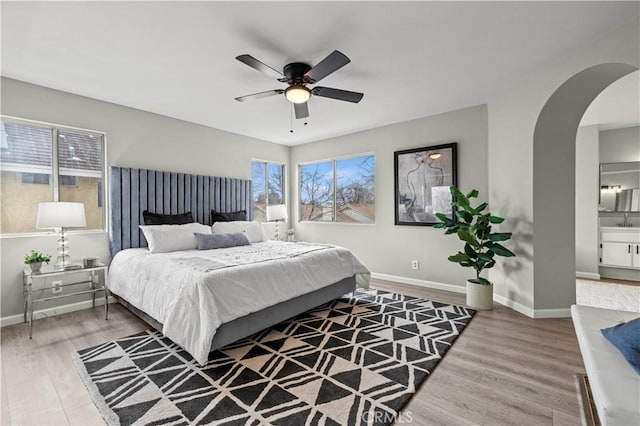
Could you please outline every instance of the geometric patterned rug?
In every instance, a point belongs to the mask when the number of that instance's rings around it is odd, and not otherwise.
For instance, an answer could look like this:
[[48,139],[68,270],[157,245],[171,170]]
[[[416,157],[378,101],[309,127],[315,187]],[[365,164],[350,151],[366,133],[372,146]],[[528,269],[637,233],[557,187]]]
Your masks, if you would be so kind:
[[149,331],[79,351],[74,362],[93,400],[108,424],[167,425],[203,424],[248,425],[384,425],[392,423],[403,407],[434,368],[475,314],[472,309],[379,290],[359,290],[209,354],[208,363],[202,368],[182,349],[156,331]]

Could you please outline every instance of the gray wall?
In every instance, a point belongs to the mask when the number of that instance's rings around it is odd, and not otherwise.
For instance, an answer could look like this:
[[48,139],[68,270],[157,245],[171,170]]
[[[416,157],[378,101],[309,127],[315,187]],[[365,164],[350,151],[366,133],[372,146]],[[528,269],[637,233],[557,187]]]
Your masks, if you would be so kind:
[[[108,165],[153,169],[240,178],[251,179],[251,159],[256,158],[284,163],[289,162],[289,147],[279,145],[167,117],[42,87],[2,77],[1,113],[5,115],[107,132],[106,155]],[[24,254],[33,248],[55,254],[56,248],[56,235],[44,236],[0,237],[1,256],[0,315],[4,317],[22,312],[21,270]],[[97,256],[104,260],[109,259],[107,232],[70,234],[70,250],[73,257]],[[63,305],[74,301],[62,299],[58,304]]]
[[[569,52],[561,59],[554,62],[518,87],[488,102],[490,204],[499,208],[497,214],[508,217],[504,227],[514,231],[518,257],[515,263],[504,262],[491,271],[490,276],[496,287],[496,296],[522,312],[533,315],[537,309],[546,315],[567,315],[569,306],[575,299],[575,274],[566,272],[575,268],[574,211],[574,172],[575,150],[564,147],[536,153],[541,157],[534,160],[534,132],[543,107],[556,91],[574,75],[595,65],[607,63],[639,64],[640,43],[637,37],[640,27],[637,19],[607,36],[581,48]],[[550,214],[534,217],[534,204],[541,212],[545,207],[545,192],[554,188],[562,192],[565,198],[562,221]],[[534,186],[534,176],[565,167],[569,162],[570,174],[563,174],[563,179],[546,187]],[[539,253],[534,253],[534,242],[542,239],[555,241]],[[567,143],[575,144],[575,128],[572,137],[568,137]],[[557,119],[561,119],[568,113],[560,112]],[[573,121],[576,117],[566,117]]]
[[[372,272],[460,286],[464,286],[466,279],[475,277],[473,271],[449,262],[446,258],[462,248],[461,242],[454,236],[445,236],[442,230],[427,227],[394,226],[394,151],[428,146],[454,141],[458,141],[458,185],[466,191],[477,187],[482,197],[487,197],[487,106],[477,106],[421,119],[387,126],[315,143],[292,147],[291,153],[290,182],[297,182],[297,165],[303,162],[373,152],[376,159],[376,220],[374,225],[304,222],[296,224],[296,236],[303,240],[330,242],[350,249]],[[298,217],[298,195],[293,184],[289,200],[293,200],[292,217]],[[412,259],[419,260],[420,270],[411,270]]]
[[599,134],[598,125],[579,127],[576,139],[576,155],[575,230],[576,256],[576,272],[585,274],[598,274],[599,253],[598,246],[598,210],[597,210],[599,195],[599,159],[598,154]]

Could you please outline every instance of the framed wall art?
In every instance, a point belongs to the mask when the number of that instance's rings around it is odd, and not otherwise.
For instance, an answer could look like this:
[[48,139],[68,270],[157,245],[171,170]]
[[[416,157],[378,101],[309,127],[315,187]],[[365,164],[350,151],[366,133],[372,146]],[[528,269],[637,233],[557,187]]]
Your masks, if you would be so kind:
[[452,185],[457,185],[457,142],[394,152],[395,200],[395,225],[432,226],[439,222],[435,215],[437,213],[442,213],[453,219],[455,218],[451,205],[452,200],[449,188]]

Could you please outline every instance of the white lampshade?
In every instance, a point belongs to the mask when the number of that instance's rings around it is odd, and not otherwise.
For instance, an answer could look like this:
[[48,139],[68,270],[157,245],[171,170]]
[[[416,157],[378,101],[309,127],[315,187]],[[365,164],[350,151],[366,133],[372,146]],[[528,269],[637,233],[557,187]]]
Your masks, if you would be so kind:
[[64,228],[86,227],[86,221],[84,203],[68,202],[45,202],[40,204],[39,202],[36,227],[39,229]]
[[267,206],[267,220],[270,221],[286,220],[288,217],[286,207],[283,203],[278,205]]

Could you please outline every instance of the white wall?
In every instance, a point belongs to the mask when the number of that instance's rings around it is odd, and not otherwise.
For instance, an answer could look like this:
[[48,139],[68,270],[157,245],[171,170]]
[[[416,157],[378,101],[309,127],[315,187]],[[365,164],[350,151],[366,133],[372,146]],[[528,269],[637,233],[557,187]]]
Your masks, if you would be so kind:
[[[575,279],[565,274],[566,270],[556,270],[556,265],[575,265],[573,227],[574,213],[574,171],[562,182],[557,183],[563,186],[570,184],[572,188],[566,191],[566,209],[571,213],[567,222],[555,220],[552,214],[543,219],[534,217],[534,205],[544,210],[544,191],[554,190],[554,186],[534,188],[534,175],[541,176],[550,171],[567,166],[573,169],[575,151],[573,149],[565,158],[565,149],[543,153],[549,164],[534,162],[534,130],[543,107],[557,89],[573,76],[581,71],[598,64],[607,63],[620,63],[638,66],[640,46],[638,35],[640,27],[637,19],[602,39],[595,41],[582,49],[571,51],[517,88],[489,102],[488,108],[490,204],[498,208],[496,214],[510,218],[503,225],[515,231],[517,263],[507,262],[492,270],[490,276],[496,287],[497,296],[523,312],[533,315],[537,309],[544,315],[567,314],[567,309],[575,298]],[[563,237],[556,239],[560,244],[551,245],[536,256],[534,248],[538,232],[545,238]],[[554,267],[548,268],[544,261],[535,261],[545,257],[554,259]]]
[[601,163],[608,163],[623,162],[640,161],[640,126],[601,131],[599,136],[600,140],[600,145],[599,154]]
[[[297,164],[312,161],[363,153],[374,152],[376,161],[376,219],[374,225],[304,222],[295,224],[297,239],[330,242],[350,249],[373,272],[464,287],[466,279],[475,277],[473,271],[447,261],[447,257],[462,249],[463,245],[455,236],[445,235],[442,230],[418,226],[394,226],[394,151],[440,144],[454,141],[458,142],[458,184],[463,190],[478,189],[482,197],[487,198],[487,110],[483,105],[365,131],[320,142],[291,147],[291,182],[297,182]],[[292,214],[293,218],[298,218],[298,203],[297,184],[293,184],[289,200],[294,200]],[[412,259],[419,260],[420,270],[411,270]]]
[[[251,159],[256,158],[288,164],[290,148],[279,145],[155,114],[50,89],[2,77],[1,113],[5,115],[106,132],[106,156],[108,165],[152,169],[251,179]],[[56,242],[55,235],[30,237],[0,237],[1,264],[0,303],[0,316],[5,317],[22,312],[22,286],[21,272],[24,254],[32,248],[55,254]],[[69,236],[72,257],[96,256],[106,261],[109,256],[107,232],[91,233],[74,233]],[[69,300],[62,299],[58,305],[68,304]]]
[[598,274],[599,253],[598,246],[598,212],[597,208],[599,195],[599,131],[597,125],[579,127],[576,139],[576,161],[575,222],[576,264],[577,275],[586,277],[597,278]]

